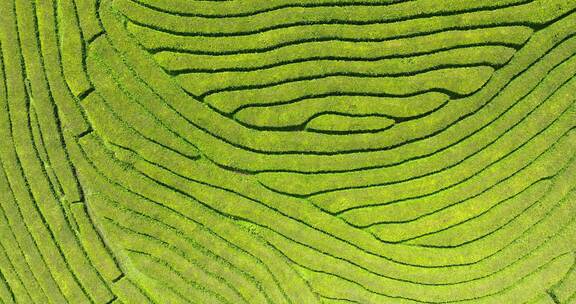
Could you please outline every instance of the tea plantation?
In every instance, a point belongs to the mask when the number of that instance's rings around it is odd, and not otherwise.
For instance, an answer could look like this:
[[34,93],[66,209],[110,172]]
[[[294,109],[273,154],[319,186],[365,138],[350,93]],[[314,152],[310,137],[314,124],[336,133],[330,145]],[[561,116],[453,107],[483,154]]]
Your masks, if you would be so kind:
[[0,5],[0,303],[75,303],[370,304],[438,303],[551,304],[576,303],[576,0],[1,0]]

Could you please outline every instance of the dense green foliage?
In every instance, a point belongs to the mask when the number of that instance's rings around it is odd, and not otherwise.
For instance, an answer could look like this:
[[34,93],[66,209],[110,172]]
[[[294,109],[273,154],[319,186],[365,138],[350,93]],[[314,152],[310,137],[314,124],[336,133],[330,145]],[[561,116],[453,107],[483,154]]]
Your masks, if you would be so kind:
[[576,303],[576,0],[4,0],[0,6],[0,303],[293,303],[298,304],[393,303]]

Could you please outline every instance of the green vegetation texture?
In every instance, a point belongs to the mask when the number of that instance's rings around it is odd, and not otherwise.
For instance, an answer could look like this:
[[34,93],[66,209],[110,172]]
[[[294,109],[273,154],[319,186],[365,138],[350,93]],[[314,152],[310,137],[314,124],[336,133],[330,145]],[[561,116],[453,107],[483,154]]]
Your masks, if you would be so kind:
[[400,304],[419,303],[576,304],[576,0],[0,0],[0,304],[85,304],[203,303],[213,304]]

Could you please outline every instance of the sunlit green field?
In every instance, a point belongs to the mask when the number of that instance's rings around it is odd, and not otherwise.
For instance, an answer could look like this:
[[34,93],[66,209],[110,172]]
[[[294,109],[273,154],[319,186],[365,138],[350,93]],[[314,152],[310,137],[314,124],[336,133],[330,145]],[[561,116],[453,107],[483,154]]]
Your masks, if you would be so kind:
[[0,304],[96,303],[349,304],[427,303],[562,304],[576,302],[576,0],[1,0],[0,5]]

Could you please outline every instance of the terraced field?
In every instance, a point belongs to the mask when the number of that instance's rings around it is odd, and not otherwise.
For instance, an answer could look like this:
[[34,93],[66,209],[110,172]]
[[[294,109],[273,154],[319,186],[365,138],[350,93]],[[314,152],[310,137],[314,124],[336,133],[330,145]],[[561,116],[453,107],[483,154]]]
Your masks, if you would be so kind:
[[323,303],[330,304],[363,303],[576,303],[576,0],[4,0],[0,4],[0,303]]

